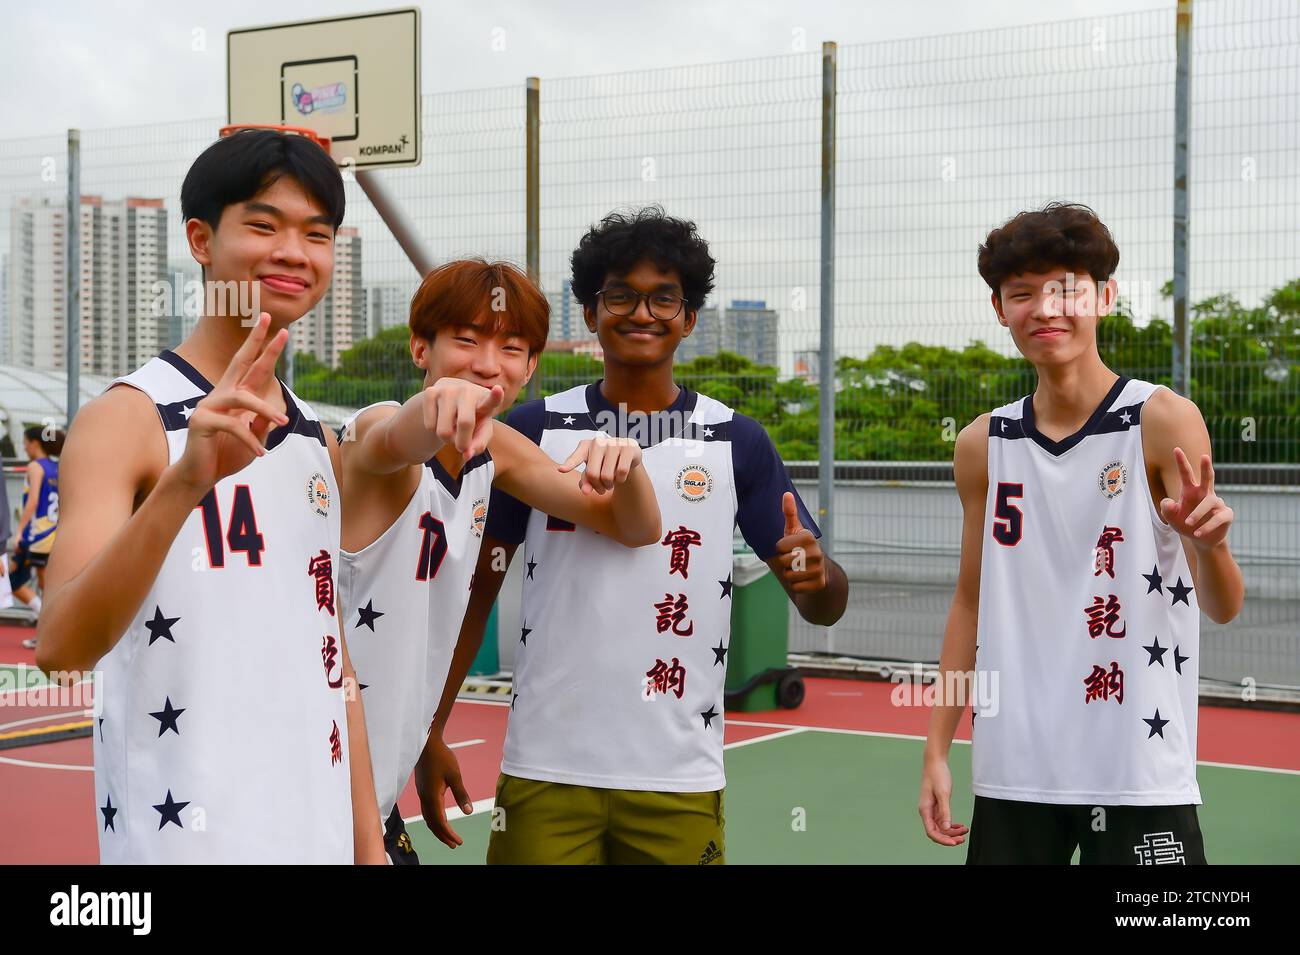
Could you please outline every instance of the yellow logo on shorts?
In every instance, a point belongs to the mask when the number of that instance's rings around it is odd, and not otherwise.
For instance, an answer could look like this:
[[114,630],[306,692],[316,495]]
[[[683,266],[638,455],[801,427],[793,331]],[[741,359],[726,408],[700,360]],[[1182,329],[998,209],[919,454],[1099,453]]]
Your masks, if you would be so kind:
[[319,472],[313,472],[307,486],[307,500],[309,504],[318,515],[323,517],[328,516],[331,498],[331,492],[330,487],[324,475]]
[[691,502],[701,501],[707,498],[711,491],[713,482],[709,470],[703,466],[693,465],[682,468],[678,473],[675,482],[675,487],[682,499]]
[[1099,475],[1098,480],[1099,490],[1106,499],[1112,499],[1118,496],[1125,489],[1127,481],[1127,473],[1126,468],[1122,461],[1114,461],[1104,466]]

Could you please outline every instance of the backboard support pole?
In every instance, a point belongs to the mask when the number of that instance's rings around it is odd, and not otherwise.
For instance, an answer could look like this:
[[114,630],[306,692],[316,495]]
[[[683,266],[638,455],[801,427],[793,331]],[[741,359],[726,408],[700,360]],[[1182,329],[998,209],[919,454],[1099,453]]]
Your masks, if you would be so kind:
[[421,277],[425,276],[435,267],[436,261],[425,244],[416,226],[393,196],[383,181],[373,170],[356,170],[355,178],[375,209]]

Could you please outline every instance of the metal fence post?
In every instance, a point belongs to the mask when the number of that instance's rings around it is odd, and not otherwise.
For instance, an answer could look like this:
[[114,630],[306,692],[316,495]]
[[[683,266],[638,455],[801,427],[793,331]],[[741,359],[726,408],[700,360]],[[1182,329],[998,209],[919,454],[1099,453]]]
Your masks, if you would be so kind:
[[[836,378],[834,336],[834,310],[836,127],[836,86],[837,44],[829,41],[822,45],[822,93],[820,263],[819,411],[818,523],[821,531],[821,546],[828,559],[834,555],[834,514],[835,410]],[[834,626],[827,629],[825,651],[834,653]]]
[[1188,239],[1189,197],[1188,193],[1191,77],[1191,40],[1192,0],[1178,0],[1176,19],[1176,61],[1174,171],[1172,381],[1174,391],[1186,397],[1190,396],[1190,359],[1191,329],[1188,317]]
[[79,382],[80,360],[80,129],[69,129],[67,135],[67,204],[65,317],[66,321],[66,419],[69,427],[79,406],[80,390]]
[[819,419],[819,498],[818,521],[822,532],[821,547],[828,557],[833,554],[833,506],[835,439],[834,267],[836,98],[836,42],[824,42],[822,49],[822,95],[820,261]]
[[[528,77],[526,88],[526,265],[528,277],[540,288],[540,182],[539,171],[540,119],[539,115],[540,81],[538,77]],[[531,401],[540,397],[540,376],[535,373],[526,386],[526,398]]]

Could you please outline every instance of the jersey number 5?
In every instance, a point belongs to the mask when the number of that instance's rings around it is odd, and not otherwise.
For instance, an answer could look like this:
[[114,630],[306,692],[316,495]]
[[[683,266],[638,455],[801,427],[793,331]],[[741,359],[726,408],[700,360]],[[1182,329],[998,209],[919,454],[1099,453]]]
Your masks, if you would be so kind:
[[419,526],[423,531],[416,577],[419,582],[434,579],[447,552],[444,523],[432,516],[430,512],[425,512],[419,520]]
[[1015,546],[1021,540],[1023,513],[1018,507],[1010,503],[1010,498],[1023,498],[1023,484],[1019,483],[1000,482],[997,487],[997,493],[995,509],[995,519],[992,526],[992,535],[997,542],[1005,546]]

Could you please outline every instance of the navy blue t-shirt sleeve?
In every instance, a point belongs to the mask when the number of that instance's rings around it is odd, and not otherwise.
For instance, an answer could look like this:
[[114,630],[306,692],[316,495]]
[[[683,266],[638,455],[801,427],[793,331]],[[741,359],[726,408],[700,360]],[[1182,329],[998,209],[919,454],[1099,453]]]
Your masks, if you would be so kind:
[[[490,495],[485,536],[490,536],[504,544],[517,546],[524,540],[531,507],[493,485]],[[544,399],[539,399],[516,406],[506,416],[505,423],[540,445],[545,417]]]
[[800,524],[820,539],[821,533],[789,477],[782,460],[768,434],[756,420],[736,413],[730,425],[733,471],[737,493],[737,510],[736,521],[746,542],[762,560],[775,556],[777,542],[784,536],[785,522],[782,506],[783,493],[793,492]]

